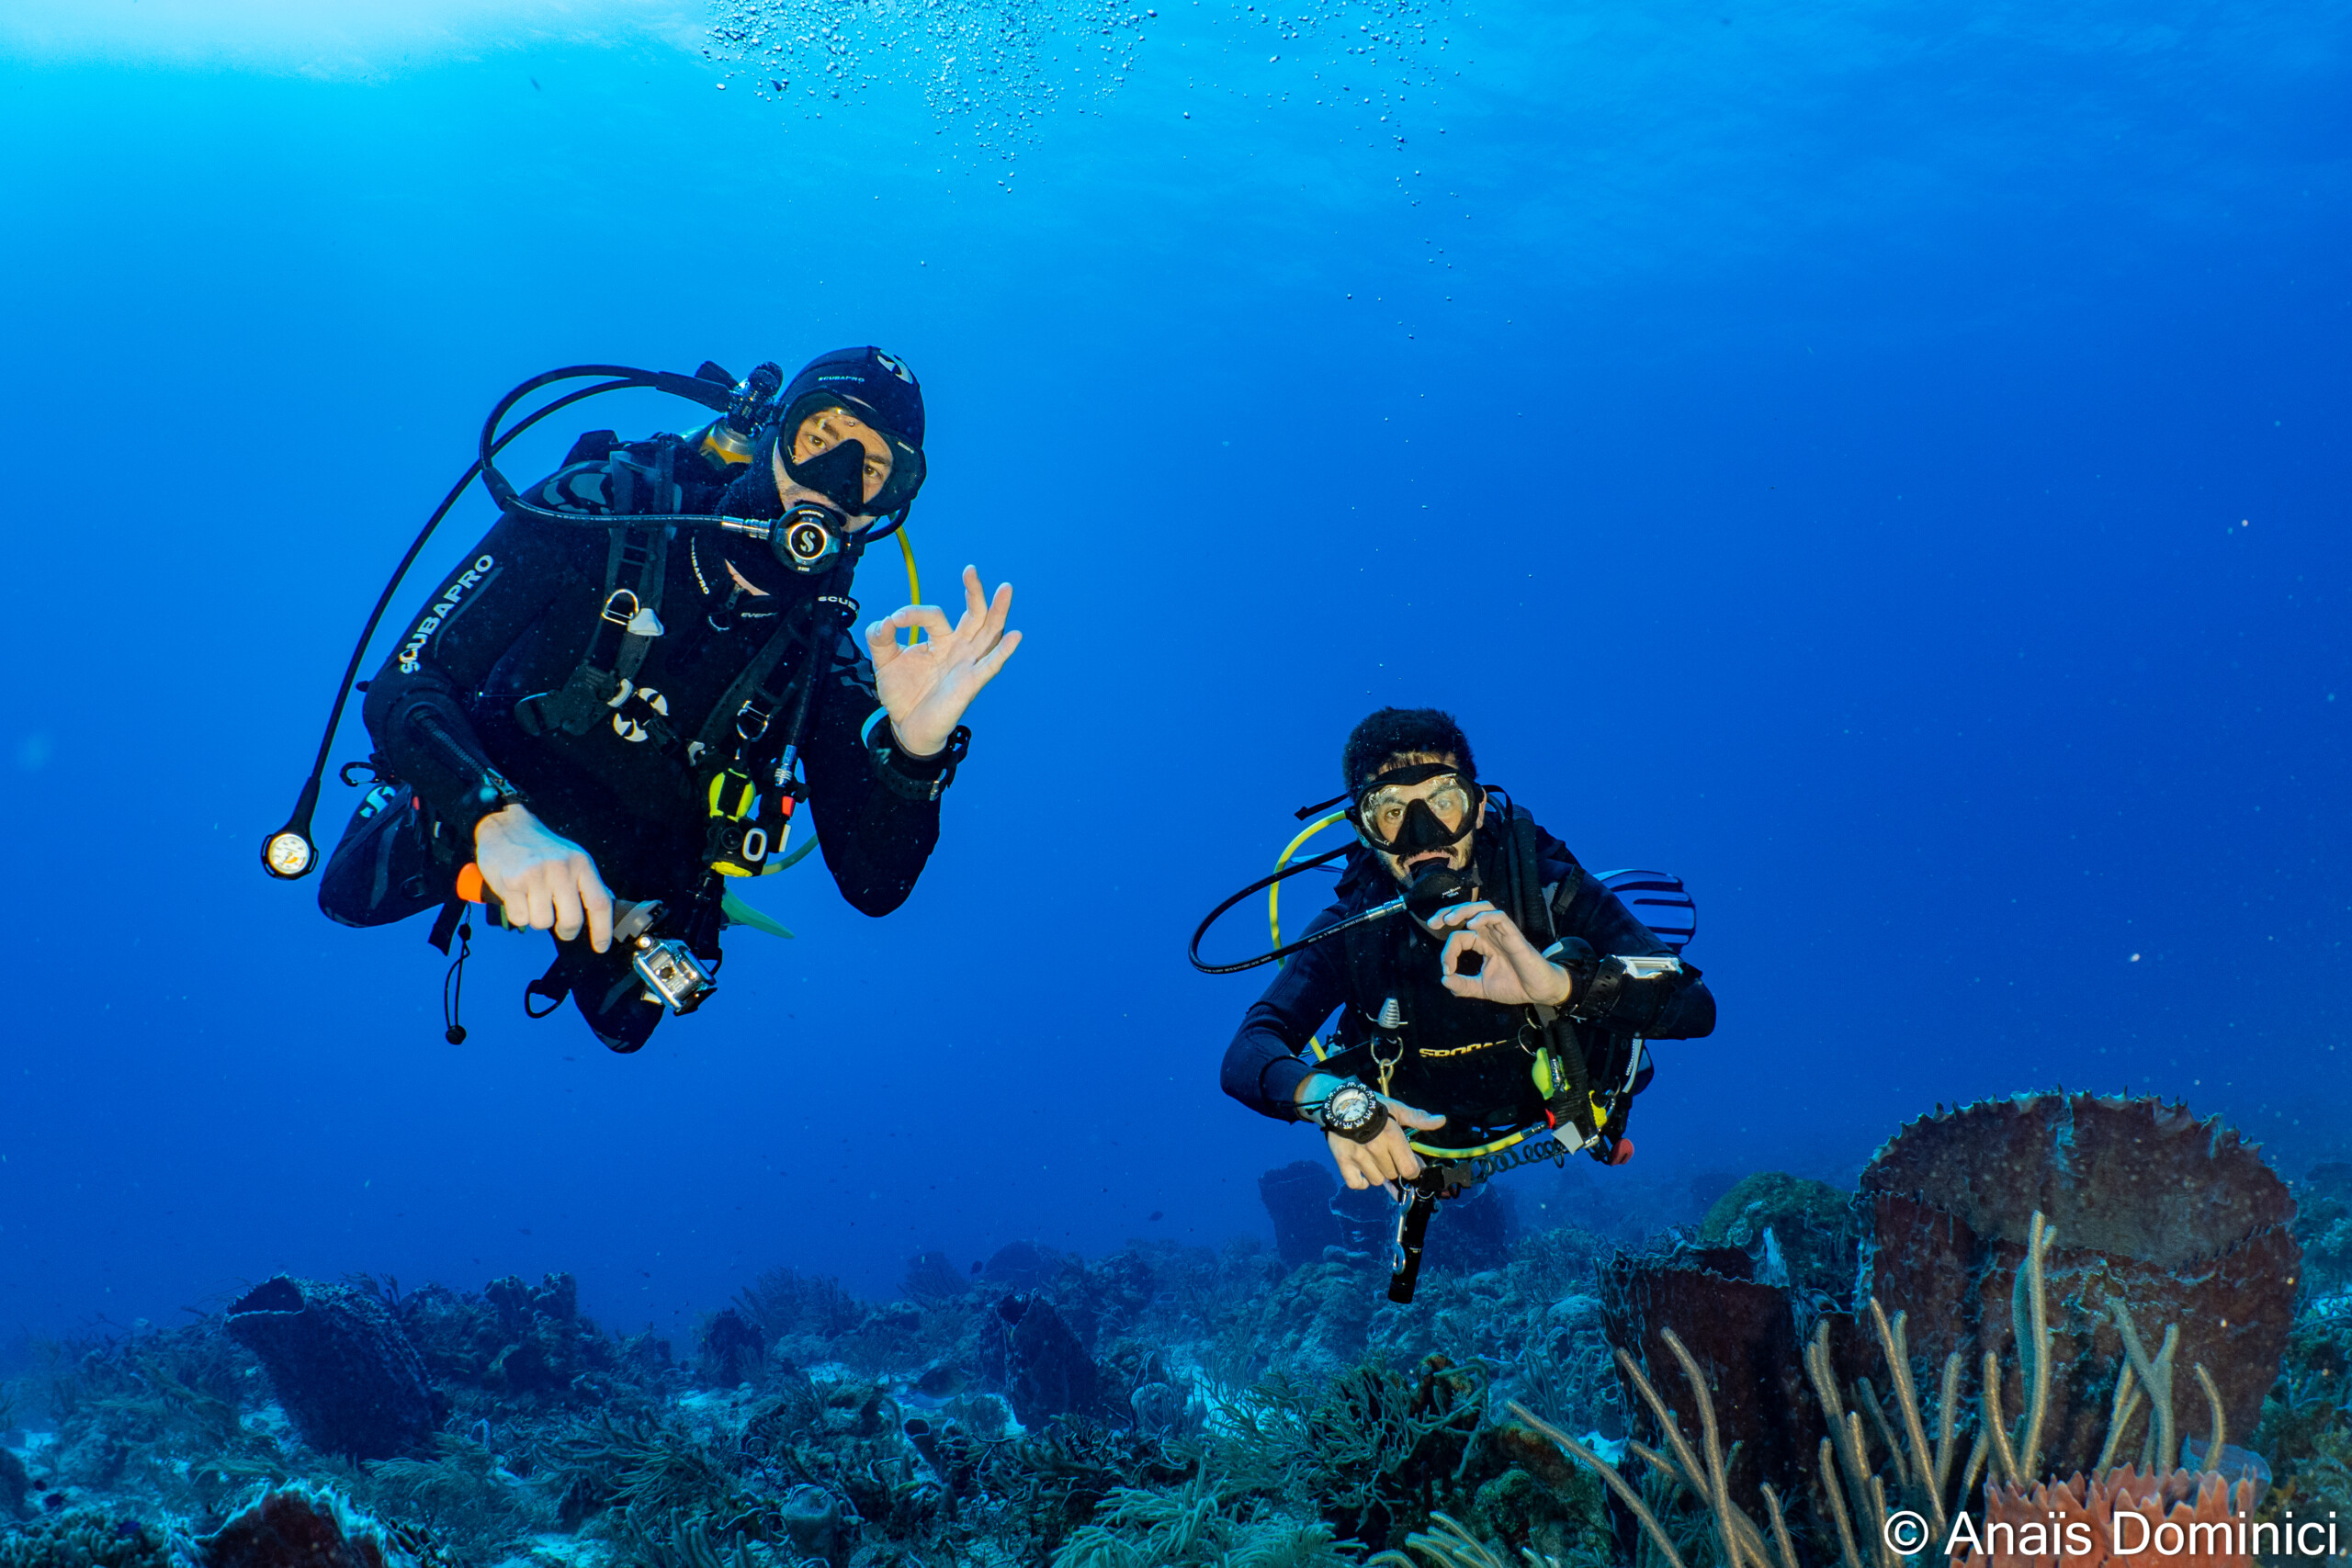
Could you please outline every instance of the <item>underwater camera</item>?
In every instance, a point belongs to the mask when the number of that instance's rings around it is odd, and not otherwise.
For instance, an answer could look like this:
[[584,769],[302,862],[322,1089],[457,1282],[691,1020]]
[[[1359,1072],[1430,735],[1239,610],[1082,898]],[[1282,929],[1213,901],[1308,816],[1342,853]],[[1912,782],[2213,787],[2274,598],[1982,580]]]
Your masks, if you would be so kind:
[[632,968],[653,996],[679,1015],[692,1012],[716,990],[716,980],[682,939],[657,937],[651,930],[663,911],[660,901],[650,900],[639,904],[617,904],[613,941],[632,949]]
[[[615,899],[613,944],[630,953],[632,969],[648,988],[650,1000],[657,1000],[681,1015],[695,1010],[717,988],[717,979],[681,938],[659,936],[657,928],[665,911],[660,900],[633,901]],[[455,888],[459,898],[499,911],[502,921],[505,920],[503,902],[487,886],[477,864],[469,863],[458,874]]]

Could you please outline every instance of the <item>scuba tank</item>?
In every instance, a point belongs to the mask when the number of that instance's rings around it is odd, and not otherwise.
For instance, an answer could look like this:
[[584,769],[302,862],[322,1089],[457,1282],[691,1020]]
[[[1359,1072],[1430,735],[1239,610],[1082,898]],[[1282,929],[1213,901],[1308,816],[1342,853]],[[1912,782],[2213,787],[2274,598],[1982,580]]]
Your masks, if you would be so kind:
[[[728,406],[715,420],[684,437],[686,446],[725,468],[747,464],[753,455],[756,430],[768,403],[784,384],[780,367],[772,362],[762,364],[732,388]],[[726,372],[714,362],[707,361],[697,369],[697,378],[725,383]]]

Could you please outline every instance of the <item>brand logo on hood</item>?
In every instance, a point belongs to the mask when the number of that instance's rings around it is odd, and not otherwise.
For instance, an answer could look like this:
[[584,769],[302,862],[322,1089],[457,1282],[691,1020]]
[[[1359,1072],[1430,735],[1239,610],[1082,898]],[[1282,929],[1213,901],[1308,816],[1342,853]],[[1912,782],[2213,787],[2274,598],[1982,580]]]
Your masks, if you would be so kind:
[[915,385],[915,378],[910,370],[896,357],[877,349],[874,353],[875,362],[908,385]]

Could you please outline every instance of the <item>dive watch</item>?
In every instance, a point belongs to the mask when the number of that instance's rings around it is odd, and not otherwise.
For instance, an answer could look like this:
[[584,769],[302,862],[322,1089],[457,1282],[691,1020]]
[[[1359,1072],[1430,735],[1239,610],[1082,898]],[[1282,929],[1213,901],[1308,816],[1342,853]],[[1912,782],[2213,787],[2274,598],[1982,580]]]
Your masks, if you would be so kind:
[[1355,1081],[1342,1084],[1326,1098],[1317,1114],[1317,1123],[1326,1131],[1361,1144],[1369,1144],[1390,1121],[1386,1103],[1368,1087]]

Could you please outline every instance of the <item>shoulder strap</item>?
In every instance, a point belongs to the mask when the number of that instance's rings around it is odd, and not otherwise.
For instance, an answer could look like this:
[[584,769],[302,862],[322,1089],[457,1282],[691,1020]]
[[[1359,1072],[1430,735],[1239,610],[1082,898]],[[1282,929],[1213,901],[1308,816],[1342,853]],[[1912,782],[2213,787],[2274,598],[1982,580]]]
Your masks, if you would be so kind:
[[672,532],[668,526],[639,527],[627,519],[638,511],[640,488],[665,508],[674,507],[673,447],[666,441],[660,444],[651,465],[638,463],[618,447],[607,460],[614,523],[609,529],[603,601],[581,657],[562,688],[523,697],[513,709],[517,724],[529,736],[560,731],[575,737],[588,735],[632,691],[636,676],[663,629],[658,614],[666,581],[666,557]]
[[1540,952],[1558,939],[1538,852],[1539,830],[1527,808],[1514,804],[1510,807],[1505,829],[1506,908],[1513,922]]
[[[687,750],[689,762],[697,763],[709,753],[759,746],[764,739],[797,671],[784,668],[784,662],[794,643],[804,638],[806,617],[787,612],[778,617],[778,627],[718,699]],[[820,677],[825,660],[811,658],[803,678],[812,681]]]
[[1375,921],[1342,931],[1339,937],[1348,986],[1350,1003],[1360,1013],[1366,1030],[1381,1032],[1394,1032],[1406,1021],[1386,960],[1388,922]]
[[[624,622],[611,669],[622,682],[633,682],[651,648],[652,639],[663,634],[658,614],[665,585],[667,547],[672,536],[669,528],[647,529],[631,526],[612,530],[605,588],[607,608],[611,607],[626,576],[635,606]],[[601,615],[599,634],[611,615]]]

